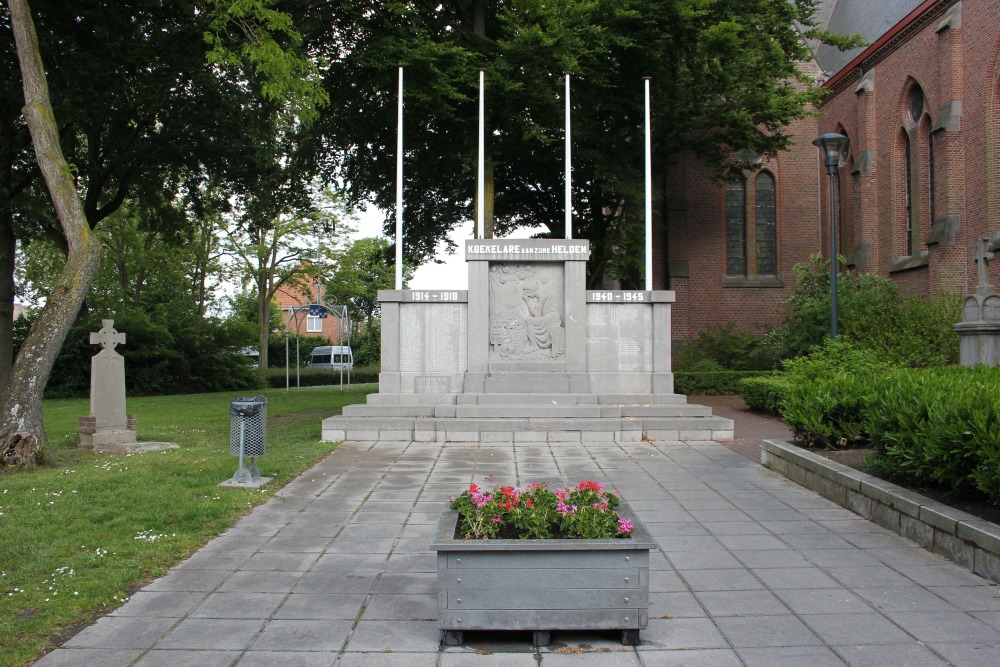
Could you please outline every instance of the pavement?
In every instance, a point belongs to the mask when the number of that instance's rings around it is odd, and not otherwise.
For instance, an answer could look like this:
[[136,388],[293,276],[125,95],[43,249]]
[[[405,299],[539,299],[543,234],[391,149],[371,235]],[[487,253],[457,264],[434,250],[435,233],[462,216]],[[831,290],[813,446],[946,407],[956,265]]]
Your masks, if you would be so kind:
[[[1000,588],[758,465],[751,458],[761,439],[787,435],[782,422],[752,414],[730,399],[693,398],[736,420],[734,441],[524,444],[484,443],[347,442],[201,550],[37,662],[37,666],[338,666],[409,667],[579,665],[773,666],[788,665],[968,666],[1000,664]],[[465,633],[465,646],[442,647],[436,622],[436,560],[428,545],[443,504],[473,481],[482,483],[489,474],[499,483],[559,479],[568,485],[592,478],[619,488],[657,543],[650,565],[650,619],[637,647],[621,647],[618,633],[554,632],[549,647],[532,647],[530,633]]]

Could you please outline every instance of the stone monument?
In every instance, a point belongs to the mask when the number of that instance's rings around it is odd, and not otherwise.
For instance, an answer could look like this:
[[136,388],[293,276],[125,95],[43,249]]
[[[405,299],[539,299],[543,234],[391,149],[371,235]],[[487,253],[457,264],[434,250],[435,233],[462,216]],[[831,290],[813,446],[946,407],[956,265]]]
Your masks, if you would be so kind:
[[369,395],[367,404],[344,406],[341,414],[323,420],[323,440],[391,440],[433,442],[638,442],[642,440],[732,440],[733,420],[713,416],[710,408],[690,404],[674,391],[670,354],[670,310],[676,294],[667,290],[592,290],[586,288],[586,266],[591,249],[587,239],[472,239],[465,242],[469,290],[380,290],[382,317],[382,359],[378,394]]
[[115,349],[117,345],[125,345],[125,334],[114,330],[114,320],[102,320],[102,329],[90,334],[90,343],[100,345],[102,349],[92,358],[91,379],[90,416],[79,418],[80,441],[79,447],[90,451],[109,453],[126,453],[174,448],[179,446],[175,443],[138,443],[136,436],[136,417],[126,414],[124,359]]
[[995,255],[991,250],[991,245],[995,248],[998,242],[989,236],[977,240],[973,261],[977,264],[979,282],[973,293],[966,298],[963,309],[963,320],[953,328],[960,337],[960,364],[966,366],[982,365],[993,366],[1000,364],[1000,296],[990,283],[988,265]]

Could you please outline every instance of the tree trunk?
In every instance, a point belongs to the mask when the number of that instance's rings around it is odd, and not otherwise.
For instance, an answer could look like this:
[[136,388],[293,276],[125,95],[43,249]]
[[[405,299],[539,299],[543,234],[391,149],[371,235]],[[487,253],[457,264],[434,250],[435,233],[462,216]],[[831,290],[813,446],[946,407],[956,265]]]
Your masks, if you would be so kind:
[[15,294],[13,276],[15,265],[16,239],[13,229],[12,211],[8,208],[0,213],[3,218],[0,222],[0,396],[5,392],[8,384],[13,362],[13,330]]
[[259,359],[258,364],[260,369],[264,370],[268,369],[269,360],[268,347],[270,332],[270,289],[266,271],[262,271],[258,276],[257,284],[258,304],[259,342]]
[[14,363],[8,387],[0,403],[0,452],[16,449],[23,463],[31,463],[32,447],[48,448],[42,418],[41,399],[54,362],[98,270],[102,251],[99,241],[89,227],[67,163],[62,152],[56,123],[49,96],[35,29],[26,0],[9,0],[11,27],[15,37],[26,102],[23,113],[32,138],[38,163],[48,188],[68,245],[67,262],[39,318],[32,327]]

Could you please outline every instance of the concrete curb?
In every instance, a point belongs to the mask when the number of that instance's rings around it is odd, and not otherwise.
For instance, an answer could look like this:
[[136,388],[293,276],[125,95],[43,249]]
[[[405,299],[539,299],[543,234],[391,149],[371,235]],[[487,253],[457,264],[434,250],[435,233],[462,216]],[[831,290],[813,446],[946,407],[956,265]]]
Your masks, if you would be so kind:
[[764,466],[848,509],[948,559],[989,580],[1000,583],[1000,526],[934,501],[885,481],[830,460],[784,441],[766,439],[761,446],[761,461]]

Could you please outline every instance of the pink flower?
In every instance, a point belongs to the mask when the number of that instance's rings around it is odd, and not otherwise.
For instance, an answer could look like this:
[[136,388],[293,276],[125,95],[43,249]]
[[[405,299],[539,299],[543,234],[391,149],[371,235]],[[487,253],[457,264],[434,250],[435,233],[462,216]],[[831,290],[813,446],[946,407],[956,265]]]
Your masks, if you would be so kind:
[[619,526],[619,532],[623,534],[630,534],[633,529],[633,522],[627,518],[621,517],[618,522]]
[[501,523],[502,519],[498,516],[494,516],[492,519],[492,522],[495,523]]

